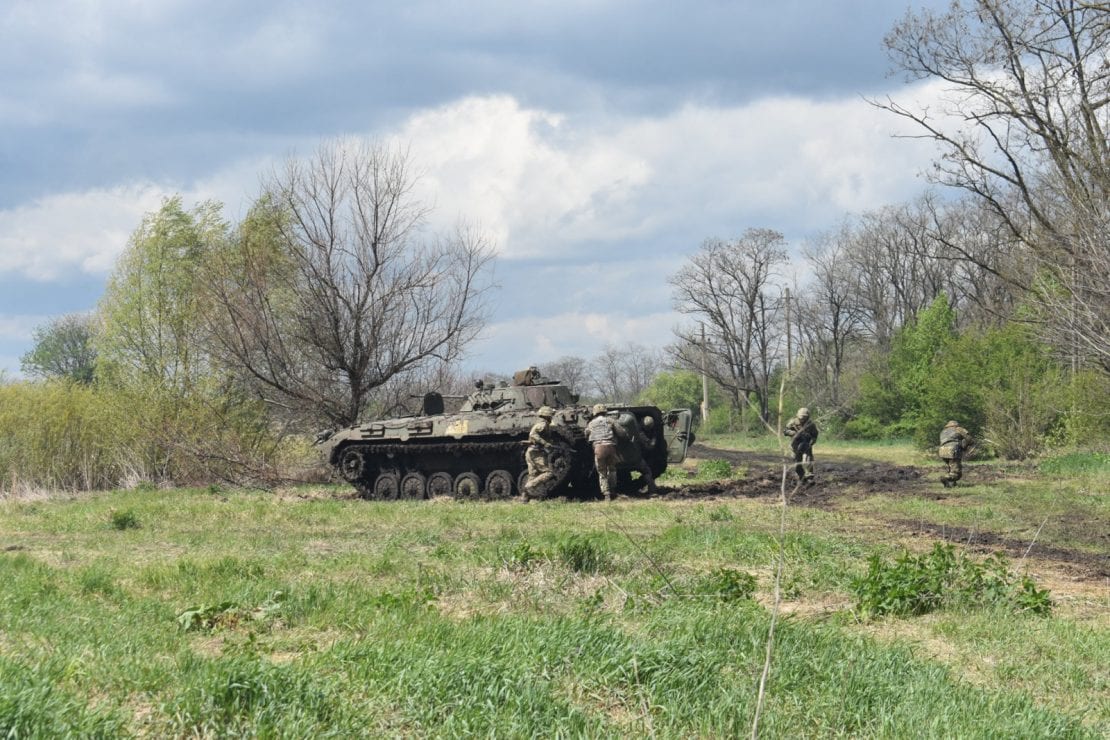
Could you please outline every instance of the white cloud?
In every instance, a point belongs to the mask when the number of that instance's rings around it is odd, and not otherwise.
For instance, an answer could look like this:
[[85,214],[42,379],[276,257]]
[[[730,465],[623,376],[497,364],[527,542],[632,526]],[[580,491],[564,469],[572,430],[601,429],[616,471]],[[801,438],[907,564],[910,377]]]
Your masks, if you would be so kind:
[[436,201],[438,226],[446,226],[461,216],[485,226],[507,257],[550,255],[553,249],[573,249],[576,244],[638,239],[666,230],[700,229],[697,240],[726,228],[736,232],[753,225],[804,230],[828,226],[848,212],[857,212],[908,198],[921,187],[914,175],[927,164],[931,149],[892,137],[901,122],[860,99],[821,101],[775,97],[732,109],[690,105],[660,118],[612,119],[597,127],[549,112],[525,108],[510,97],[471,98],[412,117],[395,138],[410,145],[427,172],[422,188]]
[[48,321],[49,317],[37,315],[0,315],[0,341],[24,341],[32,339],[34,329]]
[[672,312],[666,312],[631,316],[612,313],[569,312],[553,316],[517,318],[491,324],[480,340],[473,345],[469,364],[476,367],[510,368],[538,364],[567,355],[577,355],[588,359],[598,354],[607,345],[624,346],[631,342],[650,347],[658,347],[670,340],[671,328],[679,323],[680,317]]
[[145,213],[157,208],[168,191],[152,184],[145,184],[52,195],[14,209],[0,212],[0,270],[21,273],[35,280],[48,281],[75,270],[95,274],[107,274]]
[[[846,214],[908,199],[921,187],[915,175],[927,162],[932,149],[890,137],[900,121],[860,100],[811,101],[794,98],[773,98],[730,109],[691,104],[666,116],[585,121],[524,106],[509,96],[471,97],[415,115],[394,132],[394,140],[409,144],[425,174],[420,191],[437,206],[434,228],[448,228],[461,217],[486,229],[506,258],[586,256],[606,244],[635,260],[637,244],[662,235],[681,234],[676,249],[691,251],[707,236],[733,236],[749,226],[766,226],[797,234],[832,226]],[[211,197],[226,203],[230,218],[237,218],[257,193],[260,179],[285,152],[273,152],[271,158],[232,162],[199,183],[185,185],[142,183],[53,195],[0,213],[0,269],[47,281],[69,270],[106,275],[144,214],[158,207],[163,196],[181,192],[187,204]],[[921,85],[912,92],[922,99],[935,98],[936,89]],[[316,142],[308,142],[301,152],[310,152]]]

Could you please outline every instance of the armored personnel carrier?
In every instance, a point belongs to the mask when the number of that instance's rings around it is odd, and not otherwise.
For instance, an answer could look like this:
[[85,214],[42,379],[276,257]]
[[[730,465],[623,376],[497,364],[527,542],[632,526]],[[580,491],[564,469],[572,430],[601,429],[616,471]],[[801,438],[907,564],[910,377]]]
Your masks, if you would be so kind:
[[[537,422],[540,406],[551,406],[555,411],[553,423],[564,441],[549,457],[555,476],[540,493],[588,499],[598,496],[598,484],[591,447],[585,438],[585,428],[590,419],[590,408],[579,403],[579,396],[560,382],[543,378],[535,367],[514,374],[513,383],[481,384],[464,400],[458,413],[445,413],[444,398],[436,392],[424,395],[422,415],[363,422],[349,428],[321,433],[317,442],[338,474],[368,499],[424,498],[450,496],[461,499],[505,499],[521,493],[528,476],[524,455],[530,428]],[[653,406],[612,406],[609,412],[627,429],[637,425],[651,443],[642,453],[656,477],[670,464],[683,461],[690,440],[691,410],[663,411]],[[618,479],[627,487],[636,483],[627,468],[618,470]]]

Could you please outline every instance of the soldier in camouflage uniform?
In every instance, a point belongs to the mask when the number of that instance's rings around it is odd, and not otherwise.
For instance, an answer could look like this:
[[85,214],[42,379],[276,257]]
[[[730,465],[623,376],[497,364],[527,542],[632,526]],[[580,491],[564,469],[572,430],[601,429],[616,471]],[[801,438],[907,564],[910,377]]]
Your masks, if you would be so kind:
[[795,470],[799,483],[812,484],[816,481],[813,472],[813,445],[818,438],[819,431],[816,425],[810,418],[808,407],[801,407],[784,428],[783,434],[791,438],[791,446],[796,464]]
[[544,405],[537,412],[537,416],[541,419],[530,428],[525,458],[528,470],[528,480],[521,494],[522,499],[528,500],[532,492],[542,490],[542,485],[554,478],[549,456],[551,451],[561,440],[553,424],[554,411],[551,407]]
[[[639,472],[643,483],[647,488],[647,492],[652,495],[658,494],[659,490],[645,454],[654,447],[654,440],[650,439],[641,429],[636,420],[635,416],[630,413],[625,413],[620,415],[618,422],[629,435],[629,439],[620,441],[618,445],[618,455],[623,466],[629,470]],[[643,428],[649,431],[654,428],[654,420],[650,415],[643,418]]]
[[617,446],[618,439],[628,439],[628,433],[616,420],[607,416],[607,407],[602,404],[597,404],[592,407],[592,418],[586,429],[586,436],[593,446],[600,487],[604,499],[609,502],[616,477],[616,467],[619,461]]
[[946,473],[942,478],[942,484],[947,488],[956,486],[956,482],[962,477],[962,457],[966,450],[972,446],[972,439],[969,432],[954,420],[949,420],[940,433],[940,443],[938,454],[946,463]]

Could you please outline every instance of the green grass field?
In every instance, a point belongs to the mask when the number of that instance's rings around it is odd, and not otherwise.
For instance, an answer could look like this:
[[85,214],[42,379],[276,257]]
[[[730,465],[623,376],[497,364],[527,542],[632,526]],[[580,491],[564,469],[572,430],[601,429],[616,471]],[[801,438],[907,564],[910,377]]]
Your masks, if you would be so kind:
[[[1100,540],[1064,523],[1075,517],[1110,532],[1104,470],[1033,475],[965,489],[945,500],[874,496],[831,510],[787,506],[766,499],[620,500],[613,504],[547,503],[365,502],[348,498],[346,489],[310,488],[274,492],[176,489],[0,501],[0,734],[6,737],[221,736],[750,736],[771,619],[780,517],[784,516],[782,597],[760,725],[764,737],[1104,737],[1110,733],[1110,585],[1033,557],[1019,566],[1052,592],[1053,612],[1042,617],[999,606],[951,606],[919,616],[863,619],[853,610],[852,580],[866,573],[868,557],[892,558],[904,548],[923,552],[931,541],[884,525],[887,517],[994,526],[1019,537],[1043,522],[1038,540],[1096,553]],[[906,460],[916,453],[902,448],[889,459]]]

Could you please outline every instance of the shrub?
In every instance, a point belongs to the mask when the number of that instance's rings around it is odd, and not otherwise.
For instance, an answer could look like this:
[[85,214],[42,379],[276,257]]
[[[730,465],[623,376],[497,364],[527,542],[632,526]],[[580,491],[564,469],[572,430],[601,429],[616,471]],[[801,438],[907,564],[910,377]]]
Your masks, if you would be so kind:
[[1047,590],[1038,588],[1027,575],[1018,580],[1008,568],[1005,558],[1000,555],[991,556],[982,563],[974,563],[950,544],[936,543],[930,554],[914,555],[905,551],[890,564],[876,554],[869,559],[868,571],[864,576],[853,579],[851,587],[857,599],[856,610],[864,618],[887,615],[902,616],[918,615],[944,608],[971,608],[987,606],[1002,606],[1019,611],[1042,615],[1051,612],[1052,603]]
[[112,511],[110,521],[113,528],[118,530],[137,529],[140,525],[137,515],[130,509],[119,511]]
[[883,424],[873,416],[863,415],[847,421],[843,426],[842,433],[845,439],[876,440],[883,439],[886,435],[886,430]]

